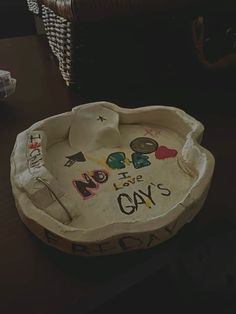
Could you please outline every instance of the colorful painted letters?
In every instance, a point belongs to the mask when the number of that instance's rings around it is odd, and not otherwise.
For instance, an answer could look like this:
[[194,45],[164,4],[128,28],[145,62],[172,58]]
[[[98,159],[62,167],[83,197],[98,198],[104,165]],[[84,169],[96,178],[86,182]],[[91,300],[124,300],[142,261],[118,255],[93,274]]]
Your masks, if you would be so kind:
[[74,180],[73,183],[74,186],[84,199],[87,199],[95,195],[94,190],[97,190],[101,184],[105,183],[108,179],[109,173],[105,170],[95,170],[90,173],[86,173],[82,174],[83,181],[81,180]]
[[128,160],[126,157],[125,153],[121,152],[116,152],[109,155],[106,162],[109,167],[113,169],[123,169],[127,166],[126,165],[131,163],[132,162],[135,169],[139,169],[150,165],[151,163],[148,159],[150,158],[149,157],[143,154],[139,153],[134,153],[131,155],[132,161]]
[[114,152],[116,153],[111,153],[108,157],[106,161],[107,164],[110,168],[115,169],[122,169],[126,167],[125,162],[126,158],[125,153],[121,152]]
[[32,132],[29,138],[28,145],[28,161],[29,169],[33,171],[42,167],[44,163],[43,161],[42,146],[41,147],[42,138],[41,134],[35,131],[33,132]]

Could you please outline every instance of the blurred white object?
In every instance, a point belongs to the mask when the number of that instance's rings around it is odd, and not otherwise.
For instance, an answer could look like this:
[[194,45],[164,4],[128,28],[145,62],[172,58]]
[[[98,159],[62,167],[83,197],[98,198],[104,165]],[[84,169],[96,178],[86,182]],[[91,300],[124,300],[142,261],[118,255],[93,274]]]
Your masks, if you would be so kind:
[[15,92],[16,82],[16,80],[12,78],[10,72],[6,71],[0,70],[0,99],[6,98],[7,97]]

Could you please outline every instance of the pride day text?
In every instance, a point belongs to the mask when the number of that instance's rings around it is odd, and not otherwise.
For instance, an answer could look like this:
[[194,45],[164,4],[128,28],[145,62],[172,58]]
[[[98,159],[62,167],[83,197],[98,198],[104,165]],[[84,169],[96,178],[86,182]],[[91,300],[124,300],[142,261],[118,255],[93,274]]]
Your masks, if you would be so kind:
[[119,252],[117,251],[124,252],[144,248],[148,248],[160,243],[173,236],[178,228],[178,221],[175,221],[159,230],[144,234],[128,235],[121,236],[117,238],[104,241],[100,243],[91,243],[93,244],[85,243],[65,243],[65,239],[64,239],[48,230],[44,228],[45,239],[47,243],[55,247],[60,248],[64,250],[67,246],[68,251],[76,255],[81,255],[85,256],[94,255],[104,255],[111,254]]

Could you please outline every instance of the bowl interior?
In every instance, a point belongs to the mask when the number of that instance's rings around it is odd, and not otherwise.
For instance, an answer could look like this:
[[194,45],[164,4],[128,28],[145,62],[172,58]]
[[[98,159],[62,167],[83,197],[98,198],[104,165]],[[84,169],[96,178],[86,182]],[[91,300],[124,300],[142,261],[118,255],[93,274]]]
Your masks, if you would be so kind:
[[[119,146],[114,140],[114,145],[109,142],[109,147],[101,146],[93,149],[83,146],[72,147],[68,137],[47,147],[45,159],[45,166],[57,179],[63,189],[75,203],[79,216],[71,222],[72,226],[85,229],[91,229],[119,222],[125,222],[146,221],[164,215],[168,212],[187,195],[196,178],[184,172],[179,163],[178,159],[186,140],[184,136],[166,127],[154,123],[147,124],[119,123]],[[109,132],[113,133],[113,129],[106,129],[106,135],[109,139]],[[101,124],[104,122],[101,116]]]

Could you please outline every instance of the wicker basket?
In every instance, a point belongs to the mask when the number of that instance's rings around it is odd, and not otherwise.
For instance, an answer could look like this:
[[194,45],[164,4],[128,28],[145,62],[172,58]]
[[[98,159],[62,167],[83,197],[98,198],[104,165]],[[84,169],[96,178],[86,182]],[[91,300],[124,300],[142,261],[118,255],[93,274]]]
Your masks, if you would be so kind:
[[59,67],[62,75],[67,85],[77,82],[77,78],[76,74],[74,70],[74,64],[73,55],[74,47],[73,45],[74,41],[73,30],[73,26],[71,22],[62,17],[58,16],[50,9],[43,5],[42,8],[42,16],[46,33],[47,35],[48,41],[52,51],[57,58],[59,62]]
[[27,0],[27,2],[29,10],[30,11],[36,15],[40,15],[41,13],[41,6],[38,1],[39,0]]
[[[97,1],[97,6],[92,5],[92,1],[67,0],[69,1],[40,0],[40,5],[34,0],[28,0],[30,10],[36,13],[42,11],[42,17],[50,47],[58,60],[61,73],[67,85],[106,87],[123,86],[142,86],[154,81],[175,76],[180,74],[188,80],[188,73],[192,73],[198,63],[192,36],[192,23],[196,14],[196,10],[190,9],[184,10],[150,11],[150,3],[158,5],[155,1],[132,0],[126,1],[121,0],[113,1]],[[135,2],[140,5],[135,7]]]
[[[42,16],[49,44],[54,54],[57,58],[59,62],[59,67],[63,77],[67,85],[90,86],[104,87],[125,86],[141,86],[162,75],[163,72],[172,72],[181,65],[185,65],[188,69],[192,50],[190,29],[191,19],[176,18],[175,16],[167,16],[157,19],[153,17],[150,19],[140,19],[140,17],[117,19],[107,21],[85,22],[71,21],[55,14],[54,11],[43,5],[42,8]],[[176,54],[172,53],[176,50]],[[163,27],[165,30],[163,34]]]

